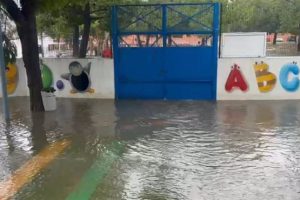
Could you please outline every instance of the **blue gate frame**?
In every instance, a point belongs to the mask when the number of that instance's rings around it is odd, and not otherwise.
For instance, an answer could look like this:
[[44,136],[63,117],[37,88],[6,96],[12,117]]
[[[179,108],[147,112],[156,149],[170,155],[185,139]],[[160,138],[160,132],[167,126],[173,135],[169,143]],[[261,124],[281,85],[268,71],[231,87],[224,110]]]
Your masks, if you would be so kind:
[[[220,22],[220,3],[192,3],[190,4],[167,4],[125,5],[113,6],[112,11],[112,24],[114,61],[115,71],[115,99],[173,99],[175,100],[184,99],[216,100],[216,93],[218,49]],[[177,37],[184,37],[192,35],[199,39],[199,43],[192,46],[181,46],[175,43]],[[209,39],[211,41],[208,46]],[[133,41],[129,45],[129,41]]]

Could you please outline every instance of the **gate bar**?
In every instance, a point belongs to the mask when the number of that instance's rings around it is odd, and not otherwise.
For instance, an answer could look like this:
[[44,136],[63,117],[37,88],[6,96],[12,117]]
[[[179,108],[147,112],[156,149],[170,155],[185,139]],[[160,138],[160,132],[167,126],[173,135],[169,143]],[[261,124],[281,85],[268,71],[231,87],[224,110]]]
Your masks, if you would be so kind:
[[[217,88],[217,77],[218,59],[218,54],[219,46],[218,48],[219,39],[218,39],[220,32],[219,34],[220,28],[220,3],[214,3],[213,20],[213,30],[214,28],[213,37],[213,55],[217,57],[214,57],[213,60],[213,73],[215,74],[214,83],[213,81],[214,88]],[[217,91],[216,89],[213,93],[213,96],[215,100],[217,96]]]

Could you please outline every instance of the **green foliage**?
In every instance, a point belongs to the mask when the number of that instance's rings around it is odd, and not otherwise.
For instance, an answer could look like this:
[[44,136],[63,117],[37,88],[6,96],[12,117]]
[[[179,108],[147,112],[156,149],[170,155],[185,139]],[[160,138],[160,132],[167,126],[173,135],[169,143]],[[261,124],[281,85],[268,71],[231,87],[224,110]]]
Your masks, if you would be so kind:
[[38,15],[37,20],[37,27],[39,31],[39,32],[43,32],[50,36],[50,37],[58,39],[61,38],[68,38],[70,35],[71,29],[69,25],[63,16],[54,17],[48,13],[44,15]]
[[290,0],[281,3],[281,7],[285,9],[282,9],[280,17],[281,25],[280,27],[282,31],[287,32],[293,33],[295,34],[299,34],[300,30],[300,1],[298,0]]
[[[36,0],[39,4],[39,14],[37,20],[38,30],[46,33],[50,36],[56,38],[64,37],[65,38],[70,38],[74,26],[81,26],[83,23],[83,15],[84,5],[89,1],[91,8],[91,17],[93,20],[91,28],[91,34],[99,37],[103,37],[104,32],[111,32],[111,6],[118,4],[129,4],[181,3],[218,2],[222,3],[222,32],[236,32],[261,31],[270,33],[281,32],[299,33],[300,13],[300,0],[214,0],[210,1],[204,0],[129,0],[62,0],[58,1],[48,0]],[[198,24],[189,20],[185,20],[185,17],[175,12],[168,10],[169,14],[168,23],[170,27],[174,25],[173,29],[180,30],[180,29],[197,30],[201,28]],[[139,21],[126,28],[129,31],[156,31],[154,27],[146,23]],[[162,13],[160,11],[156,11],[145,18],[156,27],[162,27],[161,17]],[[128,25],[136,19],[128,13],[123,13],[119,19],[120,24]],[[197,8],[192,6],[189,6],[180,8],[180,12],[190,16],[197,12]],[[210,13],[200,18],[195,17],[195,20],[201,20],[202,23],[210,27],[212,17]],[[137,13],[146,13],[153,8],[135,7],[128,12]],[[176,25],[180,20],[185,22]]]
[[43,13],[48,12],[58,11],[63,8],[67,6],[77,5],[81,6],[85,5],[88,0],[58,0],[60,1],[54,0],[35,0],[38,6],[38,10]]
[[6,67],[8,64],[9,63],[14,63],[16,62],[17,50],[16,45],[11,41],[7,38],[5,34],[3,34],[3,51],[4,55],[5,65]]

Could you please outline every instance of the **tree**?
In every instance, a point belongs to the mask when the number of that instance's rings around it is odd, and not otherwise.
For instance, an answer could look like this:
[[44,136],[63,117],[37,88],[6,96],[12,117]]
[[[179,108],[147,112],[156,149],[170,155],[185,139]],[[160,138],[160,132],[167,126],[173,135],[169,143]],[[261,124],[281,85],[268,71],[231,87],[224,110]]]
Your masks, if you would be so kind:
[[18,34],[20,38],[23,52],[23,58],[28,80],[28,85],[30,94],[31,110],[34,111],[43,111],[44,109],[41,96],[42,82],[41,78],[41,74],[39,64],[39,57],[37,36],[36,25],[36,18],[35,16],[38,5],[38,1],[34,0],[21,0],[19,6],[15,1],[11,0],[0,0],[0,2],[6,11],[16,24]]
[[297,50],[300,51],[300,1],[298,0],[286,0],[281,2],[281,7],[285,9],[282,9],[282,13],[280,17],[281,25],[281,30],[287,32],[294,33],[292,34],[298,35],[297,46]]
[[30,107],[32,111],[44,111],[41,95],[42,86],[41,73],[39,63],[39,56],[37,35],[36,22],[36,14],[39,9],[45,9],[54,8],[60,4],[67,3],[63,0],[56,3],[50,0],[42,0],[44,1],[36,0],[20,0],[17,2],[13,0],[0,0],[0,4],[12,20],[15,22],[18,34],[21,42],[23,58],[24,64],[26,71],[28,82],[28,86],[30,94]]
[[43,33],[46,33],[48,37],[49,36],[55,39],[60,43],[60,42],[62,38],[67,39],[71,38],[70,37],[71,28],[69,27],[68,23],[63,16],[59,15],[60,14],[53,12],[51,13],[47,12],[49,13],[39,14],[37,17],[37,27],[38,31],[41,36],[41,41]]
[[30,93],[30,107],[32,111],[44,111],[41,95],[42,86],[41,73],[39,63],[39,56],[37,34],[37,29],[36,16],[38,11],[45,12],[49,12],[49,10],[55,10],[65,6],[67,4],[74,2],[81,2],[85,3],[87,0],[62,0],[58,1],[46,0],[21,0],[17,1],[13,0],[0,0],[0,4],[9,17],[15,22],[18,34],[21,42],[24,65],[26,70],[29,91]]
[[253,30],[258,31],[272,33],[274,33],[273,43],[275,46],[277,38],[277,35],[280,30],[280,17],[282,9],[280,5],[281,1],[277,0],[270,0],[266,1],[262,0],[252,0],[255,7],[251,22],[251,26]]
[[[38,16],[39,27],[38,31],[44,32],[51,37],[55,37],[61,30],[65,30],[67,34],[68,33],[73,35],[72,39],[73,43],[73,56],[76,57],[82,58],[86,57],[90,33],[93,21],[98,20],[97,12],[95,10],[100,1],[84,0],[76,1],[69,3],[55,11],[44,13],[40,13]],[[82,39],[79,42],[80,34]],[[62,23],[63,27],[60,26]],[[82,34],[79,33],[82,32]]]
[[79,57],[79,49],[80,25],[83,24],[82,14],[83,10],[81,3],[83,1],[78,1],[76,2],[71,2],[65,5],[53,10],[53,9],[47,12],[40,12],[37,16],[37,24],[38,32],[43,33],[53,38],[57,39],[64,38],[64,39],[69,38],[72,34],[73,52],[73,57]]

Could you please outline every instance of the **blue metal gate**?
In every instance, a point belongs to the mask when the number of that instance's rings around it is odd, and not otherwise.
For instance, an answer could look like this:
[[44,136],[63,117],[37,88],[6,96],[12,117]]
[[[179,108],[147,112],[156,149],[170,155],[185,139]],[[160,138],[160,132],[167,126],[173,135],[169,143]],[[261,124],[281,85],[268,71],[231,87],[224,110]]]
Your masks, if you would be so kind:
[[209,3],[205,4],[171,4],[149,5],[125,5],[113,7],[113,42],[115,73],[115,83],[116,99],[203,99],[212,100],[216,99],[216,87],[217,67],[220,8],[218,3]]

